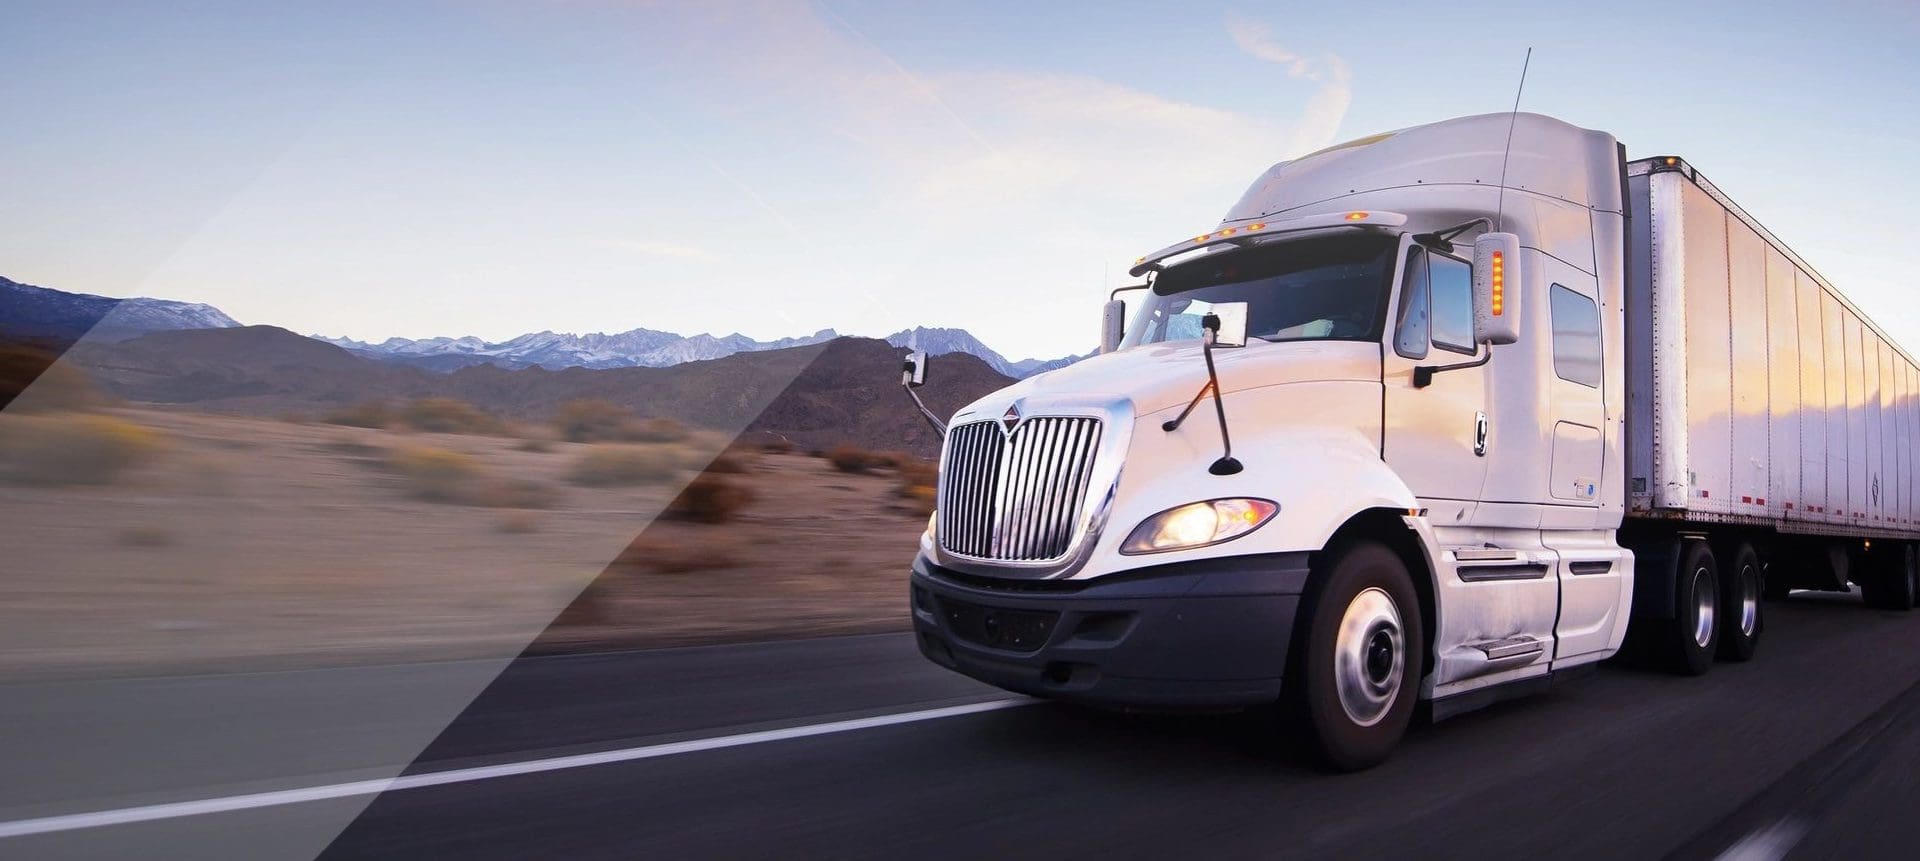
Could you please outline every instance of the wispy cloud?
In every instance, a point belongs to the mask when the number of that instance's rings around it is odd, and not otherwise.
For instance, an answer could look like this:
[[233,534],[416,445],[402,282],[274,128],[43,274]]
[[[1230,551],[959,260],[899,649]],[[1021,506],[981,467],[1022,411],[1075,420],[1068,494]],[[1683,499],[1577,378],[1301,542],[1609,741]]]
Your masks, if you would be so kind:
[[601,239],[592,243],[598,246],[632,252],[643,256],[671,260],[709,262],[720,260],[721,256],[712,250],[699,246],[671,241],[651,240]]
[[1351,101],[1351,69],[1343,58],[1330,53],[1312,59],[1281,44],[1270,24],[1230,10],[1226,17],[1226,28],[1235,45],[1250,56],[1286,67],[1288,76],[1314,81],[1321,85],[1306,107],[1294,136],[1295,142],[1308,150],[1332,143]]

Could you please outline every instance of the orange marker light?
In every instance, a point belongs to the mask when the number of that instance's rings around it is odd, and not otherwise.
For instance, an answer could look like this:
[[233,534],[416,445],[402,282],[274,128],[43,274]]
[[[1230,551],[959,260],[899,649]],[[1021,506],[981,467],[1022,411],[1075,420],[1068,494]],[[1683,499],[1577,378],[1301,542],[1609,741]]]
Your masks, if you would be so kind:
[[1491,312],[1494,317],[1503,315],[1504,297],[1504,257],[1503,252],[1497,250],[1492,252],[1491,263]]
[[1667,157],[1665,160],[1665,164],[1668,166],[1675,166],[1677,163],[1677,157]]
[[1264,229],[1267,225],[1264,223],[1252,223],[1245,228],[1250,231],[1255,231]]
[[1209,238],[1210,234],[1202,234],[1193,238],[1193,242],[1203,242]]
[[1223,237],[1230,236],[1236,232],[1236,228],[1225,228],[1216,235]]
[[1361,211],[1348,212],[1345,216],[1345,220],[1350,221],[1359,221],[1368,218],[1369,213]]

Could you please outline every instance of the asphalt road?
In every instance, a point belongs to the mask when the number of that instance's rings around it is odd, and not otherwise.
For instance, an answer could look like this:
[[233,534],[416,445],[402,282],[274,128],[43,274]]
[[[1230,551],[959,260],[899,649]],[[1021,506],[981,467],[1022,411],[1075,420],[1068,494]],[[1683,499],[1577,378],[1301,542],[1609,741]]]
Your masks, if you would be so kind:
[[[1326,775],[1296,759],[1261,716],[1147,717],[1033,703],[933,718],[922,713],[1010,698],[922,662],[906,634],[515,661],[447,725],[437,699],[497,667],[463,664],[0,689],[8,778],[0,788],[0,835],[13,823],[66,822],[57,829],[0,838],[2,857],[311,857],[609,857],[1152,857],[1199,853],[1212,857],[1721,857],[1915,857],[1920,840],[1920,615],[1868,611],[1853,597],[1803,594],[1768,606],[1768,632],[1757,660],[1689,680],[1612,665],[1544,694],[1418,729],[1386,766],[1358,775]],[[404,771],[428,782],[382,793],[351,792],[116,824],[44,818],[323,787],[389,777],[409,757]],[[148,727],[129,737],[117,723]],[[47,741],[93,742],[78,750]]]

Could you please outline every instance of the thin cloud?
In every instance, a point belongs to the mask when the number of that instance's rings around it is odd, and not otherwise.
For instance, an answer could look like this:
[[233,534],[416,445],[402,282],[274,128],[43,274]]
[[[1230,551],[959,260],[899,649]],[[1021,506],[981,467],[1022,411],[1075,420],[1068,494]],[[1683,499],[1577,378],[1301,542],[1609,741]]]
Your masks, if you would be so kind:
[[702,247],[683,243],[655,240],[631,240],[614,239],[598,241],[594,244],[636,253],[645,256],[664,259],[688,261],[711,262],[720,260],[721,256],[712,250]]
[[1230,10],[1226,16],[1226,28],[1231,39],[1240,50],[1258,59],[1284,66],[1289,76],[1317,82],[1321,85],[1307,105],[1293,136],[1294,151],[1304,152],[1323,147],[1334,140],[1351,102],[1351,68],[1342,57],[1329,53],[1315,60],[1281,45],[1269,24]]

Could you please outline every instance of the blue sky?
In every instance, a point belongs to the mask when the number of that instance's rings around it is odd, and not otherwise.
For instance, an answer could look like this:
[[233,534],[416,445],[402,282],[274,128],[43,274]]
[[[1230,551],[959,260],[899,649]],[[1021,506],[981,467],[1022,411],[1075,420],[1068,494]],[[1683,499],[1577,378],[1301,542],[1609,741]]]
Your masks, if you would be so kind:
[[1098,305],[1134,256],[1212,225],[1267,164],[1347,137],[1509,106],[1523,49],[1536,48],[1523,107],[1619,134],[1634,155],[1683,154],[1799,251],[1907,347],[1920,351],[1920,316],[1896,224],[1920,189],[1912,163],[1920,144],[1920,13],[1910,2],[1859,2],[1826,9],[1771,3],[1452,4],[1120,3],[1034,9],[1035,3],[837,3],[488,2],[348,5],[11,3],[0,43],[6,193],[0,196],[0,275],[60,289],[211,301],[242,320],[356,338],[652,328],[779,337],[827,327],[875,336],[914,324],[964,326],[1011,356],[1058,355],[1092,343]]

